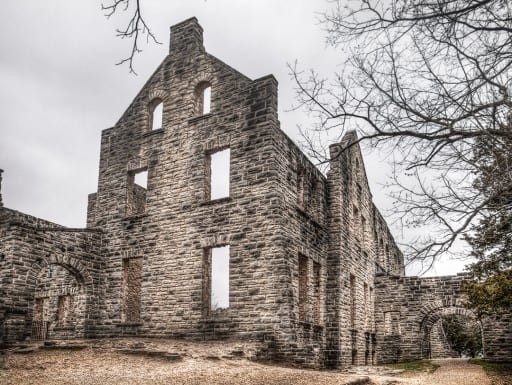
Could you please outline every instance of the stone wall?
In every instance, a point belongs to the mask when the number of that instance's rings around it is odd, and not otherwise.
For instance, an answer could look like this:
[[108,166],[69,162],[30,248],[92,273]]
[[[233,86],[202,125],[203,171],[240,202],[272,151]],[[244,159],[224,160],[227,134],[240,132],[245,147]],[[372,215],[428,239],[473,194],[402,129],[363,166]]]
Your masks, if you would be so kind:
[[[44,299],[45,315],[40,320],[45,322],[44,327],[48,337],[58,337],[62,338],[81,337],[94,334],[95,321],[99,318],[97,303],[98,289],[101,285],[100,232],[70,229],[5,208],[0,208],[0,253],[3,257],[0,262],[2,297],[0,307],[4,314],[4,319],[2,327],[3,341],[8,342],[18,341],[33,336],[32,330],[37,299]],[[57,322],[59,297],[72,296],[75,319],[64,324]]]

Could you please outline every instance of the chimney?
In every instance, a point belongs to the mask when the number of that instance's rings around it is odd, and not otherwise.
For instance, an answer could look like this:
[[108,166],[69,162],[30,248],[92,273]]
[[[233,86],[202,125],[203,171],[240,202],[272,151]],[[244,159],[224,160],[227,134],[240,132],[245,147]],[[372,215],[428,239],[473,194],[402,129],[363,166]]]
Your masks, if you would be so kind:
[[203,40],[203,28],[200,26],[196,17],[193,17],[170,27],[170,43],[169,52],[173,54],[184,51],[195,51],[197,50],[204,51]]

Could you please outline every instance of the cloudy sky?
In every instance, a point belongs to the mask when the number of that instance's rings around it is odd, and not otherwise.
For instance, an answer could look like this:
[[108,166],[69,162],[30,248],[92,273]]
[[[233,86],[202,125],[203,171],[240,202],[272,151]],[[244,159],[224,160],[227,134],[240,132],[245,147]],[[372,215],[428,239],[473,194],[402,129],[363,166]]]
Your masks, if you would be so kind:
[[[113,126],[147,79],[167,54],[170,26],[195,15],[204,29],[204,42],[207,50],[236,69],[253,79],[272,74],[279,80],[279,110],[282,129],[294,140],[299,140],[296,124],[308,122],[303,113],[290,111],[294,102],[294,84],[290,78],[286,64],[297,60],[302,68],[312,67],[327,73],[337,69],[342,59],[339,52],[325,46],[325,33],[317,22],[319,13],[332,5],[323,0],[230,0],[193,0],[181,1],[159,0],[142,0],[144,17],[162,44],[143,45],[144,51],[135,58],[135,66],[138,76],[130,75],[127,67],[114,64],[129,54],[130,42],[116,38],[115,29],[125,25],[127,14],[117,14],[106,20],[100,2],[95,0],[2,0],[2,22],[0,26],[0,168],[5,169],[2,190],[5,206],[71,227],[85,227],[87,194],[96,191],[101,130]],[[381,155],[368,152],[365,156],[367,172],[377,206],[386,214],[390,202],[381,185],[386,182],[387,166]],[[463,261],[443,261],[430,274],[452,274],[462,270]]]

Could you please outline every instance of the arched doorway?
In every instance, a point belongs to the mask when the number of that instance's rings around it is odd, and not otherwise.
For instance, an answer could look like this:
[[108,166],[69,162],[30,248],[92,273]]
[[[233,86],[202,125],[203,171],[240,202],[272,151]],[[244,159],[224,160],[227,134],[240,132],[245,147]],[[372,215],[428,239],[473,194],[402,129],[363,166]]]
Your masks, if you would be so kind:
[[419,331],[422,335],[421,344],[421,357],[426,359],[435,358],[457,357],[464,353],[464,349],[459,346],[454,338],[454,332],[458,327],[460,333],[464,332],[475,334],[478,339],[481,347],[483,342],[482,331],[482,326],[480,321],[472,311],[461,306],[455,305],[445,305],[431,308],[429,312],[425,313],[420,323],[420,327]]
[[86,295],[83,276],[70,266],[56,263],[49,263],[41,268],[36,277],[31,316],[31,338],[35,340],[74,338],[83,337],[84,325],[86,313]]

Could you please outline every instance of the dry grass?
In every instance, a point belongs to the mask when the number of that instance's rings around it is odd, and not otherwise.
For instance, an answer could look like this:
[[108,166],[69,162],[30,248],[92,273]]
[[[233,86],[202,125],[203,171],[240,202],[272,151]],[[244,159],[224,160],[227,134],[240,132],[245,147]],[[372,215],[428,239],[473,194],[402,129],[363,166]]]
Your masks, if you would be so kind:
[[481,365],[490,379],[492,385],[512,385],[512,363],[496,363],[490,362],[480,359],[471,359],[470,363]]

